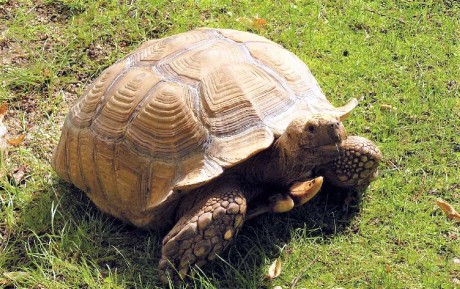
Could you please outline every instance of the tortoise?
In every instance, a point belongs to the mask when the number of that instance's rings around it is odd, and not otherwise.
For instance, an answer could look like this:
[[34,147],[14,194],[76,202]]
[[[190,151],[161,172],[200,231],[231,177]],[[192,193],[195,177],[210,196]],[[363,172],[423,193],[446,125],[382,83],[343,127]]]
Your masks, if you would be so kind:
[[62,128],[62,134],[52,159],[52,165],[59,176],[85,192],[96,206],[110,215],[141,228],[172,228],[164,238],[159,269],[161,281],[187,276],[192,265],[202,266],[222,252],[237,234],[245,220],[267,212],[285,212],[305,203],[319,191],[324,180],[342,188],[365,189],[376,176],[381,153],[373,142],[358,136],[348,136],[342,122],[357,104],[355,98],[342,107],[335,107],[328,101],[308,68],[297,56],[270,40],[252,33],[226,29],[202,28],[160,39],[147,41],[136,50],[108,68],[93,82],[70,110]]

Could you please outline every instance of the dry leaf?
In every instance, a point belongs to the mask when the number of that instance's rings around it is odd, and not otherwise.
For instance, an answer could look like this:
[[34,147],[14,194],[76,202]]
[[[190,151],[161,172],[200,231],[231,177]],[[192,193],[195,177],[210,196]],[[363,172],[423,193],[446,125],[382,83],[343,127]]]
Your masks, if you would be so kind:
[[3,118],[4,114],[5,116],[7,111],[8,106],[7,103],[2,103],[2,105],[0,105],[0,119]]
[[0,285],[9,285],[13,282],[12,281],[5,279],[0,279]]
[[17,167],[15,167],[12,174],[8,177],[13,180],[16,185],[20,184],[24,179],[25,177],[25,171],[27,170],[28,166],[27,164]]
[[244,17],[239,17],[235,20],[247,27],[250,28],[254,29],[254,28],[259,30],[266,27],[268,23],[265,19],[257,17],[252,18]]
[[19,146],[23,141],[26,135],[24,134],[23,134],[18,137],[9,139],[7,141],[8,144],[14,146]]
[[276,286],[272,289],[282,289],[282,287],[280,286]]
[[453,219],[460,220],[460,214],[448,203],[442,200],[437,200],[436,202],[437,204],[446,215],[447,213],[447,215],[449,219]]
[[455,257],[453,260],[453,263],[457,265],[460,265],[460,258]]
[[439,207],[440,207],[443,212],[447,214],[451,214],[455,212],[454,208],[449,204],[446,202],[442,200],[437,200],[436,202]]
[[8,279],[16,281],[23,278],[29,277],[30,275],[29,273],[21,271],[18,271],[14,272],[6,272],[2,274]]
[[397,110],[396,107],[393,106],[388,104],[381,104],[380,107],[380,109],[386,111],[390,111]]
[[20,281],[22,279],[29,277],[30,275],[29,273],[21,271],[17,271],[15,272],[4,272],[3,275],[6,279],[0,279],[0,285],[4,285],[9,286],[16,282]]
[[392,268],[388,263],[386,266],[386,271],[387,273],[391,273],[392,272]]
[[16,184],[19,184],[23,179],[25,175],[25,173],[23,169],[21,168],[17,170],[13,173],[13,178]]
[[268,23],[265,19],[261,18],[255,17],[253,21],[253,23],[254,27],[259,28],[261,28],[267,25]]
[[22,143],[26,135],[24,134],[21,135],[17,137],[8,139],[5,139],[5,135],[7,134],[7,128],[3,123],[4,116],[6,115],[7,109],[8,107],[6,103],[3,103],[0,107],[0,149],[4,151],[7,147],[7,145],[18,146]]
[[267,275],[265,275],[265,279],[270,280],[271,280],[279,276],[281,272],[281,262],[280,258],[277,258],[272,264],[270,267]]

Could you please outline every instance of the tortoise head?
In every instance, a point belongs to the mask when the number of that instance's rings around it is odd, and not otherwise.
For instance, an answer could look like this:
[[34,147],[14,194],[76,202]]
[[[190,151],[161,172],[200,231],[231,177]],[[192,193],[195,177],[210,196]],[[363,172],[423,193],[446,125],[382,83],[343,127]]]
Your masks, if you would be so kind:
[[326,163],[336,158],[339,153],[339,147],[343,141],[347,139],[347,133],[342,123],[338,117],[325,114],[318,114],[311,116],[301,116],[292,120],[284,132],[277,141],[277,144],[290,159],[300,162],[308,162],[314,165],[320,163]]

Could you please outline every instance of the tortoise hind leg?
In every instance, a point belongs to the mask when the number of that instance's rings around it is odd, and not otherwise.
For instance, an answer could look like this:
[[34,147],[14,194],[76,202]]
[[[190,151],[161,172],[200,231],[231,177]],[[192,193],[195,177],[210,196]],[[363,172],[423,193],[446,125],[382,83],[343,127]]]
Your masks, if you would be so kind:
[[209,261],[215,259],[217,255],[223,251],[242,226],[246,211],[246,199],[241,186],[234,183],[230,183],[218,182],[218,184],[211,185],[198,189],[189,193],[190,196],[208,196],[199,201],[187,212],[182,216],[174,227],[163,240],[162,257],[159,264],[160,278],[163,282],[168,282],[168,277],[177,282],[179,276],[182,280],[187,274],[190,266],[196,265],[201,267]]

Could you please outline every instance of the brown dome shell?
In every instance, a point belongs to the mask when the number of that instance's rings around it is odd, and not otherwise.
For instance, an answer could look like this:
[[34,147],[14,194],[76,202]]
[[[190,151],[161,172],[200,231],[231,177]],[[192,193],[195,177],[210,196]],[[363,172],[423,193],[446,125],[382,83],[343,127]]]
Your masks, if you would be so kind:
[[203,28],[157,40],[147,41],[135,51],[105,70],[94,82],[72,108],[64,123],[61,139],[53,157],[52,165],[60,176],[86,192],[98,207],[111,214],[139,226],[145,226],[157,222],[154,218],[161,215],[165,203],[170,203],[178,198],[179,190],[194,188],[211,180],[222,174],[224,169],[236,165],[270,146],[276,137],[282,133],[293,118],[300,114],[329,113],[340,117],[350,112],[356,104],[355,99],[342,108],[334,108],[326,98],[306,65],[297,57],[277,44],[262,37],[250,33],[231,30]]

